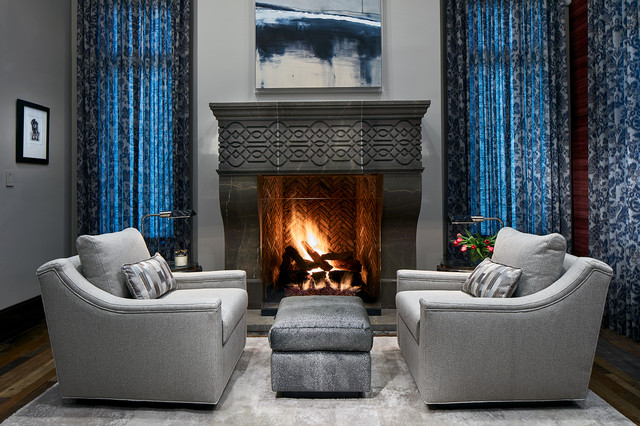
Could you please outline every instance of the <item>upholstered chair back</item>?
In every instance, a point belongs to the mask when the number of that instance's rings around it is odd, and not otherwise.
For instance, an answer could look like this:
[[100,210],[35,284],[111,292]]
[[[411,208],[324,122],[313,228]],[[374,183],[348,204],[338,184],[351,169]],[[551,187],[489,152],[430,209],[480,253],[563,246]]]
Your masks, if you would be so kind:
[[492,260],[499,263],[513,267],[522,269],[522,273],[515,291],[513,297],[523,296],[535,293],[547,287],[556,281],[564,273],[563,264],[567,246],[566,240],[562,235],[555,233],[542,236],[520,232],[510,227],[505,227],[500,230],[497,236]]
[[78,237],[76,244],[78,253],[82,266],[83,275],[86,279],[97,287],[118,297],[132,298],[126,283],[126,278],[122,270],[122,265],[138,262],[150,257],[145,241],[139,231],[134,228],[128,228],[121,231],[99,235],[83,235]]

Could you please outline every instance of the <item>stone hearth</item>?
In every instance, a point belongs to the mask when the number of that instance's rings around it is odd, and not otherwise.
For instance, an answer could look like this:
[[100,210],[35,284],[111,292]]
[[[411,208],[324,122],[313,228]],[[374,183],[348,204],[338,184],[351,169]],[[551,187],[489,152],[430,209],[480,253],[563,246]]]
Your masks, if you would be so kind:
[[258,182],[263,176],[312,175],[358,175],[377,176],[382,188],[379,249],[379,271],[369,275],[375,277],[376,295],[375,305],[384,308],[394,308],[396,269],[416,267],[416,227],[421,204],[422,144],[421,121],[429,105],[429,101],[339,101],[335,102],[283,102],[211,103],[210,108],[218,121],[219,131],[219,191],[225,238],[225,268],[246,270],[250,309],[264,309],[266,272],[262,270],[263,258],[261,226],[265,220],[261,217]]

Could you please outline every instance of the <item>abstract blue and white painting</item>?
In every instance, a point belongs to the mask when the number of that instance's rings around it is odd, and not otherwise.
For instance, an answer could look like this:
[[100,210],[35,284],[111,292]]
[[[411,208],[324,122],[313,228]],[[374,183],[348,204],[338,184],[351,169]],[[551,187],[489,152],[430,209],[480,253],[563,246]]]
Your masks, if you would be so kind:
[[256,33],[256,89],[315,88],[380,88],[382,64],[381,0],[273,0],[269,1],[256,1],[255,11]]

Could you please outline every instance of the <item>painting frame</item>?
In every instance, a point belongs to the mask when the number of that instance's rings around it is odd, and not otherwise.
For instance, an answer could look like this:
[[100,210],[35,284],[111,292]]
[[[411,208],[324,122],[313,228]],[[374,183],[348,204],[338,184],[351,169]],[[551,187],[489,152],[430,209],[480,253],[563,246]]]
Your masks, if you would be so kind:
[[255,92],[323,91],[382,91],[383,81],[383,0],[254,0],[255,32],[254,59]]
[[49,164],[49,139],[50,117],[50,108],[23,100],[17,98],[16,107],[16,162],[42,164]]

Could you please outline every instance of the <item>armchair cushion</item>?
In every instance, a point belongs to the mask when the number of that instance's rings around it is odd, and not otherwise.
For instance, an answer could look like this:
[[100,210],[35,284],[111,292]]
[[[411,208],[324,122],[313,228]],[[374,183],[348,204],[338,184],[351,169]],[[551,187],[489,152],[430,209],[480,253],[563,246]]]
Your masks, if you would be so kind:
[[171,290],[176,289],[176,282],[166,261],[158,252],[153,257],[136,263],[123,265],[122,269],[126,277],[126,282],[132,296],[137,299],[152,299],[157,298]]
[[535,293],[547,287],[557,280],[563,273],[563,263],[566,250],[566,240],[562,235],[555,233],[542,236],[518,232],[514,228],[505,227],[500,230],[497,236],[492,260],[505,265],[522,269],[522,273],[513,296],[524,296]]
[[129,298],[130,294],[127,287],[122,265],[137,262],[151,257],[142,236],[136,228],[128,228],[122,231],[99,235],[83,235],[78,237],[76,244],[83,270],[83,274],[87,280],[99,288],[116,296]]
[[462,303],[474,299],[473,296],[458,290],[413,290],[409,291],[404,291],[396,293],[396,306],[398,318],[403,321],[409,331],[417,343],[419,342],[420,332],[420,320],[421,314],[420,299],[425,298],[428,300],[434,297],[445,297],[449,300],[453,300],[457,302]]
[[476,297],[511,297],[517,287],[519,279],[522,273],[522,269],[510,267],[493,261],[487,258],[479,264],[467,279],[464,284],[462,290],[467,293]]

